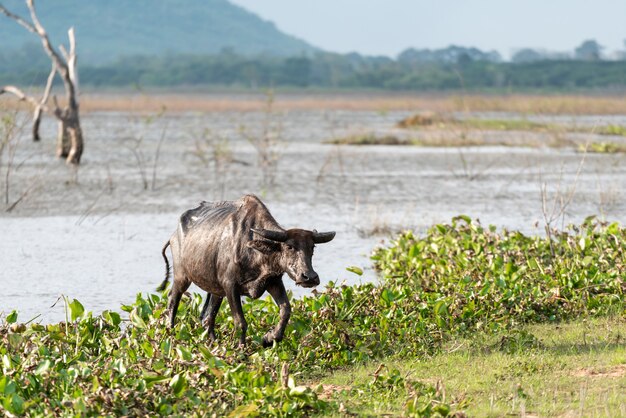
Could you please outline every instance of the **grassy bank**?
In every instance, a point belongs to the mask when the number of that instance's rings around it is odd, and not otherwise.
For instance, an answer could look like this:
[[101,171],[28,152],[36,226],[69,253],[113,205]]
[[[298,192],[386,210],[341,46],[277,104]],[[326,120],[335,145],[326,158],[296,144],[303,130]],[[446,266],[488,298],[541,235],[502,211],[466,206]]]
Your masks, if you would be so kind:
[[[425,416],[499,413],[510,408],[518,412],[524,398],[526,411],[548,410],[535,391],[541,391],[540,383],[550,370],[568,370],[577,361],[565,358],[571,341],[574,350],[593,343],[591,334],[580,342],[575,331],[564,333],[564,341],[547,338],[552,330],[569,328],[563,321],[588,318],[572,327],[584,327],[599,317],[622,317],[625,311],[623,303],[626,231],[617,224],[604,225],[590,218],[583,225],[553,234],[553,240],[483,227],[463,216],[455,218],[451,224],[433,226],[425,236],[403,233],[387,248],[377,250],[373,257],[383,282],[350,287],[330,285],[324,292],[292,301],[293,313],[284,341],[271,349],[261,349],[261,336],[278,321],[278,309],[269,298],[245,303],[250,342],[246,350],[237,349],[232,320],[226,307],[218,317],[218,343],[209,344],[198,319],[202,298],[197,294],[183,300],[173,333],[165,327],[166,294],[139,295],[134,303],[123,307],[124,315],[110,311],[94,317],[78,301],[66,299],[68,320],[55,325],[21,324],[17,313],[10,313],[0,331],[1,345],[0,405],[5,413],[43,415],[203,415],[262,416],[339,415],[356,413]],[[576,370],[590,368],[590,373],[610,371],[626,362],[622,352],[610,344],[623,332],[623,323],[615,319],[604,343],[586,353]],[[501,373],[519,374],[525,370],[530,380],[521,381],[514,405],[507,397],[514,378],[502,377],[504,384],[488,393],[485,388]],[[609,387],[605,407],[616,412],[624,400],[612,397]],[[558,397],[556,410],[570,410],[572,404]]]
[[521,331],[496,335],[481,334],[467,339],[455,339],[448,342],[439,353],[430,357],[409,359],[387,358],[380,361],[339,371],[321,380],[328,392],[332,391],[332,398],[362,415],[403,415],[415,383],[429,384],[436,389],[431,395],[442,403],[464,411],[469,416],[546,416],[596,416],[613,417],[626,415],[626,322],[622,316],[605,318],[594,318],[556,324],[538,324],[526,326]]

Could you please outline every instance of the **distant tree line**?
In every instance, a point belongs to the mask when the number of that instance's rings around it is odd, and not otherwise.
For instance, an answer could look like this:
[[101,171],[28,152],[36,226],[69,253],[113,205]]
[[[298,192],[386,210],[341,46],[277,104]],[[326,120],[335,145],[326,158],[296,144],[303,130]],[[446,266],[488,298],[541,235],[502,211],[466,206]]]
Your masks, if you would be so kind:
[[[113,63],[101,66],[81,65],[81,84],[97,87],[122,87],[126,86],[165,87],[188,85],[205,85],[256,88],[270,87],[365,88],[397,90],[520,89],[564,90],[626,87],[626,54],[615,56],[609,61],[602,56],[602,48],[595,40],[584,41],[572,54],[523,49],[517,52],[510,62],[504,62],[496,51],[484,52],[478,49],[453,46],[437,50],[407,49],[396,58],[363,56],[358,54],[338,54],[322,52],[293,57],[245,56],[226,49],[212,56],[182,54],[157,57],[153,56],[140,56],[124,57]],[[49,64],[36,46],[27,46],[17,52],[0,55],[0,84],[9,83],[25,85],[37,85],[45,81]]]

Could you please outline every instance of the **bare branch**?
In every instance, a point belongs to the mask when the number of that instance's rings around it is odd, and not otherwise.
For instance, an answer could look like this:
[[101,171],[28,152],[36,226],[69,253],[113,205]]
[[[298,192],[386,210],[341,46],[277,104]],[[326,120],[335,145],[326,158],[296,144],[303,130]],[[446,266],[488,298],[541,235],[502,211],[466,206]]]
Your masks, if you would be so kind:
[[8,17],[14,20],[19,24],[28,30],[33,33],[37,33],[37,31],[35,27],[30,23],[26,21],[22,18],[19,16],[14,14],[9,11],[1,4],[0,5],[0,12],[7,16]]
[[68,31],[68,35],[70,47],[69,56],[66,60],[68,67],[69,73],[69,77],[74,87],[76,96],[76,102],[78,103],[79,88],[78,73],[76,70],[77,63],[75,34],[74,27],[71,27]]
[[51,90],[54,78],[56,74],[56,70],[54,65],[52,65],[51,71],[48,77],[46,86],[44,90],[44,93],[40,102],[40,105],[44,105],[48,100]]
[[41,39],[44,49],[56,66],[58,72],[64,79],[69,76],[67,67],[58,53],[52,46],[48,36],[44,28],[41,24],[36,14],[34,3],[34,0],[27,0],[27,3],[34,26],[35,32]]
[[38,106],[39,104],[33,97],[29,96],[26,95],[22,90],[15,86],[9,85],[5,86],[0,89],[0,95],[5,93],[9,93],[13,94],[18,97],[19,101],[26,101],[33,105],[34,106]]
[[69,54],[66,49],[64,45],[62,43],[60,46],[59,44],[59,49],[62,55],[66,62],[70,61],[69,60]]
[[46,86],[42,97],[39,103],[36,107],[34,111],[33,118],[33,123],[32,132],[34,141],[40,141],[39,128],[41,120],[42,112],[46,106],[51,90],[54,78],[56,74],[56,69],[53,63],[50,73],[48,77]]

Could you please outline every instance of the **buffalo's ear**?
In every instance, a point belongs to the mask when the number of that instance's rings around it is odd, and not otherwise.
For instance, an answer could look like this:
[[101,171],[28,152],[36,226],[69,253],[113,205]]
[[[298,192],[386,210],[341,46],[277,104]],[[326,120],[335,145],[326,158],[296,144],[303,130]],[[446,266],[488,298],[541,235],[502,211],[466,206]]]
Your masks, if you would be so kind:
[[274,252],[280,251],[281,249],[280,243],[272,241],[266,240],[252,240],[247,243],[248,247],[263,253],[266,254],[270,254]]

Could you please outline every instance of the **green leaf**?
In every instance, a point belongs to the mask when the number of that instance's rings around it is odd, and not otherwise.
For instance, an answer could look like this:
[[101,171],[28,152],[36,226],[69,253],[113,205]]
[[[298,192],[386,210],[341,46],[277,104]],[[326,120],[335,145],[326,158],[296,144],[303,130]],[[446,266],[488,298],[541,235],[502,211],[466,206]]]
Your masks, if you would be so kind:
[[190,351],[186,348],[181,346],[177,346],[176,349],[177,353],[181,360],[187,361],[191,361],[192,359],[192,355]]
[[133,309],[130,314],[130,319],[132,324],[136,327],[140,329],[145,329],[147,326],[145,322],[138,313],[136,309]]
[[469,225],[470,223],[471,225],[471,219],[469,216],[465,215],[459,215],[455,217],[454,216],[453,221],[455,221],[460,219],[464,221]]
[[292,396],[300,396],[306,393],[308,389],[308,387],[304,386],[296,386],[292,388],[291,388],[289,393],[291,397]]
[[186,385],[186,381],[185,377],[181,374],[177,374],[170,380],[170,384],[169,384],[172,389],[173,393],[178,396],[182,394],[182,393],[185,389]]
[[72,321],[74,321],[81,317],[84,314],[85,310],[83,306],[78,300],[74,299],[73,299],[71,303],[69,305],[71,317]]
[[256,417],[260,415],[259,408],[255,403],[253,403],[246,405],[242,405],[233,410],[228,416],[233,418],[238,417]]
[[16,392],[17,390],[17,386],[15,382],[9,378],[5,376],[3,379],[4,385],[0,385],[0,386],[4,386],[2,390],[5,395],[10,395]]
[[435,405],[434,411],[441,415],[443,417],[449,416],[451,409],[449,405],[445,404],[441,404],[436,406]]
[[11,408],[13,412],[19,415],[23,414],[24,412],[24,400],[16,393],[15,392],[12,396],[11,403]]
[[349,266],[351,267],[347,267],[346,270],[355,274],[359,276],[362,276],[363,274],[363,270],[360,268],[356,266]]
[[117,371],[122,376],[126,374],[127,370],[123,359],[120,358],[113,361],[113,369]]
[[41,375],[48,371],[50,368],[52,364],[50,360],[46,359],[39,363],[34,373],[37,375]]
[[147,384],[152,384],[159,383],[171,379],[167,376],[151,372],[144,372],[143,377]]
[[434,306],[434,312],[436,316],[447,316],[448,312],[447,311],[447,305],[444,300],[437,302]]
[[106,310],[102,314],[103,318],[111,325],[116,326],[120,324],[121,322],[121,317],[119,313]]
[[148,341],[143,341],[145,342],[141,343],[141,347],[147,357],[152,357],[154,353],[154,350],[150,342]]
[[2,356],[2,360],[3,366],[5,370],[11,370],[12,368],[12,362],[9,356],[9,355],[6,354]]
[[388,289],[384,289],[382,293],[381,294],[381,298],[385,301],[387,306],[390,306],[392,301],[394,300],[394,296],[393,292]]
[[15,323],[17,320],[18,316],[18,312],[15,310],[14,310],[6,317],[6,321],[8,324]]
[[16,333],[12,333],[8,335],[8,339],[9,345],[10,346],[12,350],[17,350],[22,342],[24,337],[20,334]]

